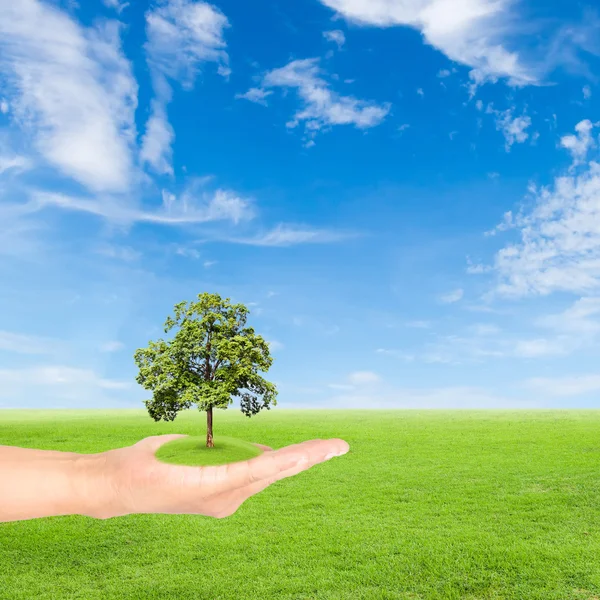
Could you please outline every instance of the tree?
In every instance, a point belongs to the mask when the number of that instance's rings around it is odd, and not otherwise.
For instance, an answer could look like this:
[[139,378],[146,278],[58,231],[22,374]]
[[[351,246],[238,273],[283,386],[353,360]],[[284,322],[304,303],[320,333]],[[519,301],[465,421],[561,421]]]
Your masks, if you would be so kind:
[[164,327],[165,334],[178,327],[172,339],[167,341],[160,339],[135,352],[134,358],[140,371],[135,380],[146,389],[153,391],[153,399],[144,401],[150,415],[156,421],[173,421],[179,412],[196,404],[198,409],[207,413],[207,448],[213,448],[213,408],[226,409],[236,396],[240,398],[241,411],[248,417],[276,405],[277,390],[274,385],[263,378],[258,371],[267,371],[273,363],[267,342],[250,327],[245,326],[249,309],[241,304],[232,305],[228,298],[224,300],[217,294],[201,293],[195,302],[175,304],[174,315],[167,318]]

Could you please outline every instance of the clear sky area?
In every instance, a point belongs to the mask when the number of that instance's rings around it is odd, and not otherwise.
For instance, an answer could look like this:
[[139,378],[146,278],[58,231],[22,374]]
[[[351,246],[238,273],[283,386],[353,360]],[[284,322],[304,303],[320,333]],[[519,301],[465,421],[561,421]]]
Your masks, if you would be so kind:
[[175,304],[207,290],[250,307],[249,323],[269,341],[275,361],[266,378],[278,385],[280,408],[600,408],[600,85],[600,12],[594,0],[274,0],[238,1],[0,0],[0,408],[142,408],[148,393],[135,383],[134,350],[164,335],[162,325]]

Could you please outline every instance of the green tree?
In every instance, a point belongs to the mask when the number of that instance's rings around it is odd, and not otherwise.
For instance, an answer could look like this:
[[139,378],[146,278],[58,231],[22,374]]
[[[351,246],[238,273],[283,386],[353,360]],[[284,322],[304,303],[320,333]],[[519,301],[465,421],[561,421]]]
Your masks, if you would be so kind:
[[139,370],[136,381],[146,389],[153,391],[153,399],[144,401],[150,415],[156,421],[173,421],[179,412],[196,404],[198,409],[207,413],[207,447],[213,447],[213,408],[225,409],[239,396],[242,412],[249,417],[276,404],[277,391],[274,385],[263,378],[259,373],[267,371],[273,362],[267,342],[246,325],[249,309],[242,304],[231,305],[229,298],[224,300],[217,294],[201,293],[195,302],[175,304],[174,315],[167,318],[164,327],[165,334],[176,328],[173,339],[150,342],[148,347],[136,351],[134,357]]

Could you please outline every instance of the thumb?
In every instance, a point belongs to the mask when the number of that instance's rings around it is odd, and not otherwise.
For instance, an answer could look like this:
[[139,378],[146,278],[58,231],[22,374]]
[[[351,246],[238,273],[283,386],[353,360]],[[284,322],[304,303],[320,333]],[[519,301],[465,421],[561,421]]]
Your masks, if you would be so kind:
[[134,444],[134,448],[135,447],[150,451],[153,453],[165,444],[171,441],[185,437],[189,436],[186,434],[166,434],[164,435],[150,436],[143,439]]

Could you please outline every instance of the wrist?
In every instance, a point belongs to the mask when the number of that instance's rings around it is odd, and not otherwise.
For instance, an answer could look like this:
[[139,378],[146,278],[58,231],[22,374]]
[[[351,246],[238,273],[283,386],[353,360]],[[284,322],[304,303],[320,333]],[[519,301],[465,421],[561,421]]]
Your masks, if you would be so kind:
[[73,466],[73,491],[78,507],[77,514],[99,519],[105,519],[129,514],[121,504],[117,483],[112,475],[112,471],[107,467],[107,456],[105,452],[96,454],[81,454],[76,457]]

